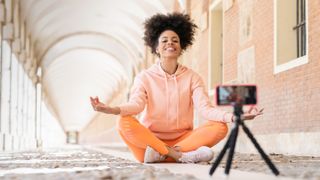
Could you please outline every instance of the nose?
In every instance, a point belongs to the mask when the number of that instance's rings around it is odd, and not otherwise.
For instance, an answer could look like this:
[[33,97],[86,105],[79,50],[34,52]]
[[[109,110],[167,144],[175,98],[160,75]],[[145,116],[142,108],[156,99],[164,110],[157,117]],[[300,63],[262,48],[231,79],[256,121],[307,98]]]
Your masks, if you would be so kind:
[[173,41],[169,40],[171,41],[168,41],[168,44],[171,45],[173,44]]

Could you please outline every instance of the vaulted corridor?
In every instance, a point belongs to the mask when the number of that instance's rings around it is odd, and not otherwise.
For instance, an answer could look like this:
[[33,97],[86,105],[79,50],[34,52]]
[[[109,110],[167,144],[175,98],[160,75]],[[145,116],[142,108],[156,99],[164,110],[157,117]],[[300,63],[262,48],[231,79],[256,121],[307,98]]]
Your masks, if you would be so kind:
[[[222,84],[256,84],[259,92],[258,105],[264,108],[264,115],[247,124],[263,148],[273,159],[283,172],[279,178],[273,177],[270,171],[258,168],[265,165],[257,156],[257,151],[244,133],[240,132],[234,169],[234,174],[229,179],[311,179],[320,177],[320,172],[317,168],[320,164],[320,112],[318,108],[320,100],[320,53],[318,49],[320,40],[320,2],[316,0],[294,0],[273,1],[236,0],[0,0],[0,179],[181,179],[213,179],[206,174],[211,164],[193,165],[168,163],[151,165],[141,164],[136,161],[120,137],[116,129],[119,116],[95,112],[90,103],[90,97],[98,97],[104,103],[113,106],[126,102],[130,95],[130,90],[135,76],[159,60],[143,42],[144,21],[151,16],[160,13],[183,12],[188,14],[198,26],[193,47],[184,51],[178,62],[191,68],[203,78],[209,98],[213,106],[217,106],[216,102],[215,86]],[[197,127],[205,121],[195,109],[194,126]],[[224,145],[225,140],[212,148],[216,156]],[[214,178],[223,178],[223,164]],[[232,107],[216,107],[232,112]],[[230,130],[233,124],[228,124]]]

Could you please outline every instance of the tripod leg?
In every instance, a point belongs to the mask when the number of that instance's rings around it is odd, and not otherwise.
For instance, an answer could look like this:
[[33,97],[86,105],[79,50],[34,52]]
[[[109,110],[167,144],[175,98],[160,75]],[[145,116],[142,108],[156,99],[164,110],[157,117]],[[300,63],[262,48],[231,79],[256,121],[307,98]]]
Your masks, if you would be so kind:
[[213,164],[209,172],[210,175],[212,176],[212,175],[218,166],[227,150],[229,148],[230,140],[234,133],[234,131],[233,129],[230,133],[230,134],[227,141],[224,146],[220,153],[219,154],[217,158]]
[[238,134],[239,124],[240,123],[236,122],[235,126],[233,130],[234,130],[234,134],[235,135],[231,136],[230,141],[230,148],[227,161],[226,163],[225,174],[227,174],[228,175],[230,171],[231,166],[233,157],[236,144]]
[[275,175],[279,175],[279,171],[278,170],[265,153],[256,140],[253,135],[243,122],[242,121],[242,126],[244,131],[253,143],[256,148],[264,160]]

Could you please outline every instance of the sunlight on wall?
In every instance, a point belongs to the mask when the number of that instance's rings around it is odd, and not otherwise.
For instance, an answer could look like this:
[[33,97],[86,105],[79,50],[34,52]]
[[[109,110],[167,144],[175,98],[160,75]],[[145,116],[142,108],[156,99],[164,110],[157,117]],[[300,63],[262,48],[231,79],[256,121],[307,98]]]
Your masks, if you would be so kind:
[[56,120],[48,110],[46,107],[46,106],[43,102],[42,107],[41,123],[42,125],[41,130],[42,144],[43,148],[53,147],[57,147],[63,145],[65,145],[66,136],[62,128],[59,123],[60,122]]

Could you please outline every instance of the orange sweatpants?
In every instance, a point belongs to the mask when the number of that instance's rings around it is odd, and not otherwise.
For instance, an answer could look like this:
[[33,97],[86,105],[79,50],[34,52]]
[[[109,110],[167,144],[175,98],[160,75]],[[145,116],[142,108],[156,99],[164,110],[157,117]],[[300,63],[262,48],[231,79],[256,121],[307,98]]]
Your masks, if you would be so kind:
[[228,129],[226,124],[221,122],[208,121],[208,122],[193,130],[188,132],[180,137],[176,139],[170,140],[162,140],[156,137],[151,131],[140,124],[136,118],[129,116],[125,116],[127,117],[123,117],[119,120],[118,129],[120,135],[131,151],[135,157],[139,162],[144,162],[144,155],[146,147],[150,146],[161,154],[164,155],[168,153],[166,146],[170,146],[171,147],[175,146],[179,146],[182,152],[186,152],[194,150],[202,146],[206,146],[211,147],[216,144],[226,136]]

